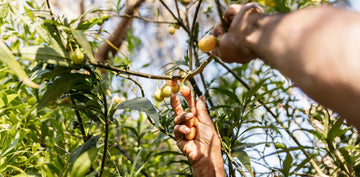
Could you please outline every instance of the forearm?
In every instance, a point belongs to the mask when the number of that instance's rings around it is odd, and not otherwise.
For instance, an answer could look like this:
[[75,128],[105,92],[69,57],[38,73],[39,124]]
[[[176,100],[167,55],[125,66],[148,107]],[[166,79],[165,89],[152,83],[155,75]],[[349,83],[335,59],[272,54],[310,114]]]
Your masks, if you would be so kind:
[[339,113],[351,123],[360,128],[356,120],[360,113],[357,109],[360,104],[360,52],[357,42],[360,41],[360,15],[356,13],[330,7],[321,7],[301,10],[290,14],[266,16],[257,21],[257,28],[252,34],[247,37],[247,41],[251,49],[262,59],[285,75],[289,77],[306,93],[315,100]]

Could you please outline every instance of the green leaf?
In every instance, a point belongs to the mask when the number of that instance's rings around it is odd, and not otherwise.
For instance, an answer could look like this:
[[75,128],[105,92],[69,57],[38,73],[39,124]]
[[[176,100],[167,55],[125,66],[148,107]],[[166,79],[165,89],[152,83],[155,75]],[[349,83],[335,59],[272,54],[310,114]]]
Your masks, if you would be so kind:
[[30,79],[25,72],[21,66],[16,60],[14,55],[13,55],[9,49],[3,41],[0,41],[0,61],[7,65],[8,67],[14,71],[17,76],[21,79],[23,83],[31,87],[35,88],[39,88],[39,85],[30,80]]
[[225,89],[221,88],[212,88],[212,89],[217,91],[228,96],[236,102],[236,103],[241,104],[241,103],[238,97],[235,93]]
[[289,152],[287,152],[287,155],[283,163],[283,169],[281,171],[285,177],[288,177],[290,172],[290,170],[292,166],[293,158]]
[[262,87],[264,83],[267,79],[268,78],[262,80],[253,87],[247,92],[246,92],[244,96],[244,100],[248,100],[251,99],[252,96],[255,95],[258,90]]
[[69,91],[73,88],[73,86],[80,82],[89,77],[90,76],[82,74],[76,73],[70,73],[72,74],[67,74],[58,79],[56,79],[52,85],[49,85],[47,90],[44,94],[40,101],[39,100],[38,109],[40,109],[46,105],[50,102],[56,99],[60,96]]
[[329,131],[327,135],[327,141],[330,142],[336,137],[343,135],[348,129],[341,129],[341,124],[342,126],[343,120],[341,119],[337,119],[335,123],[332,126]]
[[88,41],[86,36],[84,35],[83,31],[78,30],[74,30],[73,33],[74,36],[77,41],[83,49],[84,49],[86,54],[89,58],[92,63],[96,63],[96,61],[95,61],[91,47]]
[[92,147],[92,148],[81,154],[76,160],[73,165],[71,170],[70,177],[84,177],[88,171],[91,167],[92,163],[95,159],[96,157],[97,151],[96,147]]
[[254,177],[254,174],[253,173],[251,164],[250,159],[248,155],[245,151],[238,149],[239,150],[232,151],[232,155],[237,157],[239,160],[250,174]]
[[159,115],[153,105],[148,99],[144,97],[139,97],[141,98],[137,98],[130,100],[126,101],[118,105],[115,109],[128,109],[142,111],[146,113],[150,118],[154,120],[156,126],[159,127]]
[[58,65],[68,67],[73,65],[71,60],[69,58],[68,54],[61,51],[62,52],[57,51],[54,47],[50,46],[32,46],[28,47],[22,47],[17,50],[14,50],[13,53],[18,56],[25,59],[30,60],[34,60],[46,62],[46,63]]
[[85,143],[76,148],[71,154],[70,159],[70,163],[73,164],[75,163],[79,156],[83,154],[84,152],[88,151],[88,150],[93,148],[96,147],[97,142],[100,137],[100,135],[96,135],[98,136],[95,136],[91,138]]
[[[20,137],[20,131],[17,131],[15,136],[13,140],[9,146],[7,148],[3,149],[5,151],[1,152],[0,158],[4,157],[5,156],[15,148],[19,141]],[[15,128],[15,131],[17,127],[15,127],[17,126],[13,127],[13,131]]]

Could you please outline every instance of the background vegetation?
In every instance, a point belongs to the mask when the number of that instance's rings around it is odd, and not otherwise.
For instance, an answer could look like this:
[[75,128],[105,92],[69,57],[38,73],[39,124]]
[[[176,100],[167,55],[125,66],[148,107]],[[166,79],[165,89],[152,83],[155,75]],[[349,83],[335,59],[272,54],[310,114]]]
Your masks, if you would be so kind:
[[[0,176],[192,176],[191,168],[186,158],[176,147],[173,134],[173,125],[174,114],[170,107],[168,98],[161,102],[153,101],[153,91],[168,79],[185,79],[179,72],[184,71],[188,79],[183,83],[191,86],[197,96],[204,94],[211,117],[222,140],[222,150],[227,176],[359,176],[359,137],[356,130],[347,124],[335,113],[314,102],[293,86],[291,81],[257,59],[245,65],[224,63],[220,60],[198,50],[197,41],[209,32],[220,19],[221,14],[229,5],[246,1],[194,0],[189,3],[169,0],[99,1],[71,1],[2,0],[0,6],[0,21],[1,29],[0,56],[1,65],[0,80]],[[258,0],[268,13],[283,13],[306,7],[332,3],[319,0]],[[86,62],[77,64],[69,58],[78,49],[85,55]],[[168,34],[168,29],[179,26],[174,35]]]

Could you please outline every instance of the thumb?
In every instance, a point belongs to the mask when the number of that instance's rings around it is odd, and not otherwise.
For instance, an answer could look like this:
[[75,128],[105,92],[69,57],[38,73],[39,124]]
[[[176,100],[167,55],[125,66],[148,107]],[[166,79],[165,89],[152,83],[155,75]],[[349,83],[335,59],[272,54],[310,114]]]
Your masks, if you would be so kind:
[[197,116],[199,121],[204,123],[212,125],[214,123],[211,120],[206,108],[205,98],[204,96],[200,96],[196,104]]

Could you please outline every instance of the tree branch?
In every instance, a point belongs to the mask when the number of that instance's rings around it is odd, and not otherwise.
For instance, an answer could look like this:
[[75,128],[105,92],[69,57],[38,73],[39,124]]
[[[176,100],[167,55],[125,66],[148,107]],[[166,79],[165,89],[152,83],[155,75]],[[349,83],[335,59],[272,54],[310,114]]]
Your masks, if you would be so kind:
[[[122,42],[125,38],[127,31],[129,27],[132,23],[133,19],[131,18],[126,17],[122,17],[122,19],[119,23],[117,27],[109,38],[110,43],[117,47],[119,49],[122,43]],[[108,55],[110,51],[114,57],[115,53],[116,54],[117,50],[114,49],[110,44],[106,43],[104,43],[99,49],[97,53],[95,53],[95,59],[101,63],[106,63],[104,62],[108,59]],[[125,10],[125,14],[132,16],[135,12],[135,10],[146,0],[130,0],[127,5]]]
[[96,63],[90,62],[93,66],[104,69],[112,71],[119,73],[132,75],[135,76],[142,77],[150,79],[165,80],[179,80],[187,78],[191,78],[203,71],[204,69],[214,58],[213,56],[209,56],[209,58],[204,61],[196,70],[191,72],[186,76],[179,76],[181,75],[173,76],[155,75],[138,72],[132,71],[122,68],[111,66],[107,64]]

